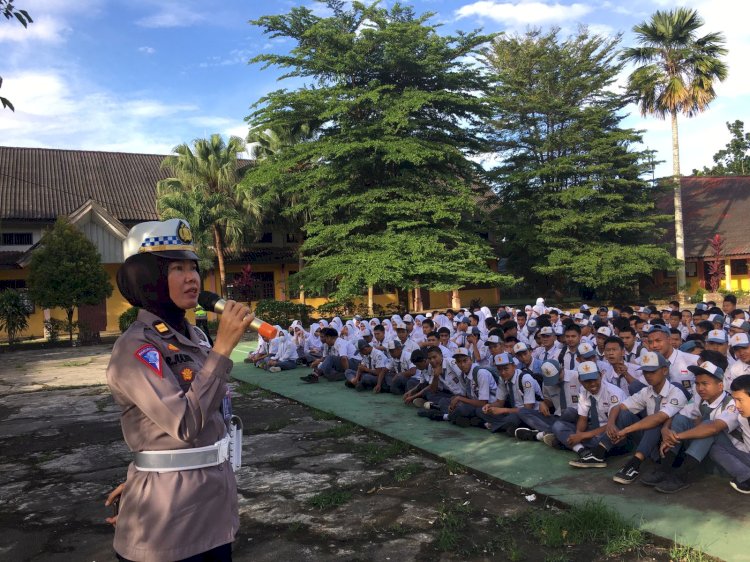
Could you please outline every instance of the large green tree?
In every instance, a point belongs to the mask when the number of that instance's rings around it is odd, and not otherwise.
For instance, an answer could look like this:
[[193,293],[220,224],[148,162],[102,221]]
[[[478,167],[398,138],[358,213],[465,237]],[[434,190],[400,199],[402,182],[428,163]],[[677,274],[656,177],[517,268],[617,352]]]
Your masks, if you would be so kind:
[[196,231],[201,253],[204,259],[212,249],[218,263],[222,296],[226,292],[225,265],[226,253],[237,249],[256,235],[261,212],[259,203],[252,190],[239,190],[238,154],[245,150],[245,143],[240,137],[230,137],[227,143],[221,135],[213,134],[207,139],[194,139],[192,148],[185,143],[174,148],[174,155],[167,156],[162,163],[162,167],[168,169],[173,175],[157,184],[157,206],[163,218],[185,218]]
[[685,286],[684,237],[680,175],[678,125],[678,113],[690,117],[706,110],[715,96],[714,84],[726,78],[728,70],[721,58],[726,52],[723,34],[715,32],[699,36],[698,31],[705,23],[695,10],[679,8],[671,11],[656,11],[649,20],[633,27],[639,46],[625,49],[622,56],[624,60],[638,66],[628,78],[628,89],[638,102],[642,115],[670,116],[672,128],[673,182],[675,217],[676,258],[682,262],[677,269],[677,279],[680,290]]
[[511,269],[534,279],[537,289],[544,291],[565,291],[569,282],[610,294],[631,290],[640,277],[675,264],[666,249],[652,243],[664,231],[657,226],[661,218],[655,211],[653,188],[639,177],[648,170],[647,154],[635,148],[642,139],[637,132],[620,126],[627,99],[612,87],[622,66],[617,62],[619,38],[602,38],[582,28],[575,34],[564,39],[557,28],[545,33],[534,29],[523,35],[500,36],[485,53],[490,72],[494,72],[495,88],[492,98],[496,113],[492,126],[499,165],[493,170],[499,199],[497,222]]
[[66,314],[71,345],[73,336],[73,324],[72,320],[75,309],[81,305],[95,305],[112,294],[113,289],[106,272],[101,264],[101,258],[96,248],[77,227],[73,225],[64,217],[59,217],[51,230],[44,234],[37,247],[32,253],[28,281],[30,299],[42,308],[63,308]]
[[703,176],[713,176],[746,175],[750,174],[750,133],[744,132],[744,122],[740,120],[736,120],[732,123],[726,122],[731,138],[724,148],[715,153],[713,157],[714,165],[710,168],[706,166],[701,170],[694,169],[692,174]]
[[473,221],[480,168],[468,158],[486,147],[479,133],[488,114],[485,79],[468,57],[491,37],[472,33],[449,37],[439,35],[428,14],[417,16],[411,9],[397,4],[388,9],[356,2],[328,1],[331,17],[319,17],[306,7],[293,8],[288,14],[263,17],[253,22],[269,36],[291,38],[295,45],[288,54],[264,54],[253,60],[286,69],[285,77],[301,78],[307,85],[293,90],[278,90],[260,99],[249,119],[255,130],[298,130],[302,124],[319,123],[312,138],[288,147],[265,160],[247,174],[246,182],[278,190],[283,200],[294,202],[283,212],[289,218],[306,211],[308,218],[303,227],[306,237],[301,249],[307,265],[296,277],[309,290],[320,291],[334,283],[336,297],[359,295],[367,286],[384,285],[403,287],[418,285],[439,289],[455,288],[470,283],[509,281],[489,269],[488,262],[494,258],[490,245],[478,235]]

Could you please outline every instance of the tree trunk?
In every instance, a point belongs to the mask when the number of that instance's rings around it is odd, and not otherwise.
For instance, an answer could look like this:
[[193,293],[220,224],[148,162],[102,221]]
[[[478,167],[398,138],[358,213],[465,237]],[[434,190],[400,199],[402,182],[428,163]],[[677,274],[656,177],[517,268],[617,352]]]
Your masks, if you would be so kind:
[[451,308],[455,311],[461,310],[461,301],[459,291],[458,289],[453,289],[451,293]]
[[226,297],[226,291],[225,268],[223,252],[223,245],[218,225],[213,225],[214,245],[217,256],[220,280],[220,284],[219,288],[221,297]]
[[415,280],[414,297],[414,311],[421,311],[422,309],[422,304],[420,288]]
[[70,308],[66,309],[67,318],[69,335],[69,341],[72,348],[73,344],[73,322],[72,320],[75,308]]
[[677,271],[677,288],[680,295],[680,300],[684,300],[684,293],[686,284],[685,253],[681,189],[680,179],[681,177],[680,171],[678,134],[677,113],[675,109],[671,111],[672,133],[673,171],[674,205],[675,217],[675,257],[682,262]]
[[372,318],[374,315],[374,297],[373,299],[374,290],[372,285],[368,285],[368,313]]
[[[306,299],[305,295],[304,286],[300,284],[299,289],[299,297],[302,305],[306,304]],[[303,271],[304,265],[304,259],[300,251],[299,255],[298,264],[298,273]],[[304,241],[304,235],[305,234],[301,235],[300,248]]]

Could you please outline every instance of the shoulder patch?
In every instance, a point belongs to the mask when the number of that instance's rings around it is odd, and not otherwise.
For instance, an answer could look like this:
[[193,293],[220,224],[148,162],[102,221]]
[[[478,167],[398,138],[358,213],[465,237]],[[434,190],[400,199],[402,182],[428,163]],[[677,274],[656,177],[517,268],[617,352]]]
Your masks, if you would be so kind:
[[531,382],[527,381],[524,383],[524,387],[527,388],[531,388],[532,386]]
[[167,348],[171,351],[176,352],[180,351],[180,349],[171,343],[167,345]]
[[678,399],[674,398],[670,400],[670,404],[674,405],[678,405]]
[[618,397],[613,395],[611,398],[610,402],[613,404],[615,404],[619,402],[619,401]]
[[161,356],[156,347],[150,344],[144,345],[135,352],[135,356],[144,364],[150,368],[153,372],[161,378],[163,378],[163,375],[161,361]]
[[163,322],[158,321],[153,323],[153,328],[160,334],[165,334],[170,332],[170,330],[167,325]]
[[731,412],[732,413],[736,411],[736,409],[735,405],[729,405],[726,409],[727,412]]

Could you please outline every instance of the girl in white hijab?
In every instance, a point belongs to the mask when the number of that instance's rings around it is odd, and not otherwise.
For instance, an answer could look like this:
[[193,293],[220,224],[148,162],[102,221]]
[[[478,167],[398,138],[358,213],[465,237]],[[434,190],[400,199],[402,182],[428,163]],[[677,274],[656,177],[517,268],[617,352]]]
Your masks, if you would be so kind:
[[329,326],[335,329],[340,333],[342,328],[343,328],[343,323],[340,318],[337,316],[332,319]]
[[532,308],[532,310],[534,314],[534,316],[540,316],[544,314],[545,312],[545,303],[544,299],[540,297],[541,298],[537,298],[536,303]]
[[286,370],[295,369],[298,357],[297,349],[293,339],[287,330],[279,329],[277,337],[273,340],[277,342],[276,351],[269,360],[266,365],[267,370],[274,372],[278,372],[282,370]]
[[307,364],[312,363],[313,361],[322,357],[323,344],[319,337],[322,327],[320,323],[313,323],[310,327],[309,333],[305,343],[303,356]]
[[397,336],[396,332],[393,327],[391,320],[386,318],[387,319],[383,319],[382,324],[385,330],[385,335],[384,342],[386,343],[395,339]]

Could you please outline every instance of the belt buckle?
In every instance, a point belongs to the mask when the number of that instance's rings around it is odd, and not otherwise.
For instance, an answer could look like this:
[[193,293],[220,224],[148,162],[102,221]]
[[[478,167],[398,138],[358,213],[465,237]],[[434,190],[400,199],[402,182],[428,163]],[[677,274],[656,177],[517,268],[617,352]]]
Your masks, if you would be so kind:
[[218,442],[218,459],[219,465],[229,459],[229,444],[230,440],[228,434]]

